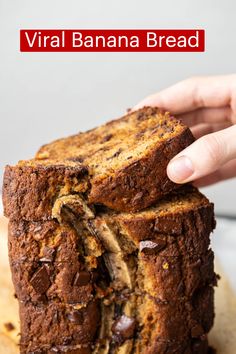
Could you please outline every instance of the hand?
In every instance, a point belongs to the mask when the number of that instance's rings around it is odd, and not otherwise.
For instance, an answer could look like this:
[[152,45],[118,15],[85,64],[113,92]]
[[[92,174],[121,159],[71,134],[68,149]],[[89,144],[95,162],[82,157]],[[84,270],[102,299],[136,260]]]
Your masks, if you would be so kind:
[[236,176],[236,73],[235,75],[204,77],[195,77],[180,82],[166,89],[148,97],[139,103],[134,109],[140,108],[144,106],[157,106],[165,110],[169,111],[191,128],[193,134],[197,140],[192,144],[177,155],[169,162],[167,169],[168,178],[177,183],[183,183],[191,181],[195,181],[194,185],[201,186],[207,185]]

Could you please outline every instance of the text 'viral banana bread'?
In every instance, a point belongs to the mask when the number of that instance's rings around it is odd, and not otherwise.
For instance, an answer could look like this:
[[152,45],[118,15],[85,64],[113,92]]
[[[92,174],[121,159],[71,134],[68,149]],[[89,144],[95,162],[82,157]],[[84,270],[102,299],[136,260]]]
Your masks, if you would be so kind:
[[174,155],[193,141],[192,133],[183,124],[154,108],[145,108],[98,128],[42,147],[33,160],[19,162],[16,166],[6,168],[3,195],[5,214],[9,219],[9,258],[16,295],[19,301],[21,328],[20,350],[22,354],[36,353],[43,354],[53,353],[94,354],[208,354],[207,334],[213,324],[214,314],[213,287],[217,284],[213,266],[213,253],[210,247],[210,235],[215,226],[213,206],[198,190],[190,186],[179,187],[168,180],[166,173],[167,163]]

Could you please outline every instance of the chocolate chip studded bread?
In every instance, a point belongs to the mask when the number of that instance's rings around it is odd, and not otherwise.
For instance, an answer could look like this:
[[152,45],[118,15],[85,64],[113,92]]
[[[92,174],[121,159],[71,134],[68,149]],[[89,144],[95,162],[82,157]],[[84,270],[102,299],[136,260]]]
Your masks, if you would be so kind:
[[156,109],[146,108],[88,132],[57,141],[42,148],[33,160],[20,162],[16,167],[6,167],[4,182],[4,203],[5,213],[9,218],[9,257],[15,291],[20,304],[21,333],[20,348],[22,354],[36,353],[43,354],[53,353],[82,354],[135,354],[208,353],[207,334],[213,323],[214,314],[213,297],[213,287],[216,283],[213,265],[213,253],[209,247],[210,241],[209,237],[215,226],[213,205],[191,185],[178,188],[167,179],[165,170],[169,159],[193,140],[190,130],[166,114],[162,114]]
[[[135,213],[119,213],[106,209],[93,210],[87,207],[78,195],[58,197],[52,209],[53,220],[45,221],[12,220],[9,224],[9,254],[16,294],[21,303],[20,308],[22,332],[21,343],[21,353],[30,353],[38,349],[42,353],[47,353],[51,350],[62,352],[81,351],[88,353],[161,353],[172,352],[207,353],[206,334],[212,326],[214,314],[213,305],[213,290],[216,280],[213,268],[213,252],[208,250],[210,234],[215,225],[212,206],[204,196],[191,187],[184,187],[148,209]],[[45,318],[45,327],[41,328],[41,318]]]
[[[103,204],[115,210],[132,211],[143,209],[148,206],[167,193],[178,186],[167,179],[166,170],[167,163],[170,159],[194,140],[190,130],[179,121],[171,117],[167,113],[163,114],[156,108],[145,108],[127,115],[90,131],[78,134],[65,139],[58,140],[41,148],[32,161],[23,161],[14,167],[7,167],[5,173],[3,196],[6,214],[12,218],[36,219],[49,218],[51,205],[55,196],[66,194],[70,192],[82,193],[90,204]],[[29,202],[32,208],[27,208]]]

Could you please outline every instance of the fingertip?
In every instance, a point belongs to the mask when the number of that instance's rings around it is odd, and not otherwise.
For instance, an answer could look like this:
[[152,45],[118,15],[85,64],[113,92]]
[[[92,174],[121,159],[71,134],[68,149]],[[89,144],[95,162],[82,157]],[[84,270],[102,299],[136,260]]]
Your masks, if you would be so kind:
[[172,159],[169,163],[167,167],[167,174],[170,180],[176,183],[180,184],[188,182],[191,180],[191,176],[193,175],[194,171],[193,165],[191,160],[186,156],[180,156],[180,157]]

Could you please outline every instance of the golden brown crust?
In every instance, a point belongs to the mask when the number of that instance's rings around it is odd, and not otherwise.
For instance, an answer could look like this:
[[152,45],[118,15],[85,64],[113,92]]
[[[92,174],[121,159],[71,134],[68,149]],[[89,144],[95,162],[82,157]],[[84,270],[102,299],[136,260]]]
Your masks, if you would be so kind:
[[[185,210],[181,210],[177,205],[178,199],[176,199],[176,211],[168,211],[168,206],[162,216],[160,212],[156,211],[154,206],[150,212],[145,211],[135,214],[113,214],[109,215],[104,214],[97,218],[98,222],[104,219],[111,228],[116,229],[120,234],[120,239],[124,238],[131,241],[138,249],[140,245],[140,241],[147,240],[151,240],[164,243],[164,247],[161,247],[158,253],[161,256],[182,256],[206,253],[210,243],[210,234],[215,227],[214,210],[213,204],[208,202],[209,201],[198,192],[200,198],[198,204],[194,206],[190,206]],[[191,199],[191,190],[185,192]]]
[[158,339],[154,341],[147,344],[145,348],[144,348],[141,343],[141,348],[138,349],[138,353],[141,354],[196,354],[210,354],[208,344],[207,338],[204,337],[203,339],[193,339],[189,341],[179,342],[175,342],[169,341],[167,342],[159,340]]
[[170,160],[180,151],[193,142],[193,138],[190,131],[187,127],[180,135],[166,141],[160,146],[150,152],[149,154],[142,158],[138,159],[128,166],[117,171],[113,175],[103,179],[95,178],[91,181],[92,187],[89,196],[89,202],[103,204],[115,210],[121,211],[134,212],[146,208],[171,191],[179,187],[181,185],[178,185],[169,180],[166,173],[166,168]]
[[52,205],[60,190],[66,187],[73,191],[75,187],[77,192],[85,193],[90,203],[95,204],[99,203],[119,211],[134,211],[142,209],[150,205],[170,191],[179,187],[168,179],[166,172],[166,167],[170,159],[185,147],[192,143],[194,139],[189,129],[180,122],[172,118],[167,114],[163,114],[156,108],[145,108],[88,132],[54,142],[41,148],[35,159],[28,161],[22,161],[14,167],[6,166],[3,189],[3,202],[6,216],[12,219],[43,220],[50,218]]
[[142,278],[140,286],[149,294],[152,296],[157,297],[163,301],[171,301],[171,299],[180,297],[191,298],[194,294],[196,290],[210,284],[215,285],[215,277],[213,261],[214,257],[213,253],[210,249],[206,254],[182,257],[163,256],[163,257],[153,255],[151,256],[140,253],[139,258],[139,266],[138,273]]
[[[120,303],[131,305],[130,294],[136,298],[135,313],[140,310],[140,318],[136,315],[135,353],[141,353],[146,347],[149,353],[164,353],[170,350],[179,354],[186,349],[191,353],[205,352],[206,344],[205,335],[212,325],[214,315],[213,306],[213,286],[216,280],[213,267],[213,252],[208,250],[210,234],[215,225],[213,206],[202,194],[192,187],[184,187],[150,208],[136,213],[119,213],[108,210],[100,210],[97,216],[90,212],[81,219],[72,203],[80,203],[74,195],[58,199],[67,202],[73,212],[72,219],[64,219],[62,210],[58,210],[60,223],[56,220],[40,221],[11,220],[9,224],[9,254],[16,294],[21,303],[23,323],[30,304],[33,314],[31,326],[35,330],[36,315],[40,317],[38,306],[45,312],[46,318],[51,316],[50,307],[54,304],[55,309],[72,305],[81,308],[99,296],[101,306],[108,302],[118,305],[118,297],[122,299]],[[129,267],[126,281],[130,278],[133,285],[129,289],[129,282],[123,284],[118,293],[116,287],[120,274],[111,273],[122,264],[113,265],[106,262],[107,268],[100,268],[99,263],[93,262],[95,269],[89,271],[89,278],[84,285],[77,286],[75,280],[82,269],[88,274],[86,260],[87,252],[80,247],[92,236],[92,253],[94,257],[107,259],[110,253],[110,262],[122,262]],[[48,351],[52,342],[48,336],[48,342],[41,343],[39,339],[31,346],[27,341],[21,342],[22,353],[27,353],[38,344],[42,354]],[[109,280],[103,284],[105,292],[100,287],[101,283],[94,281],[93,272],[104,275],[108,270],[113,280],[108,275]],[[124,311],[125,305],[119,305],[118,314],[109,312],[113,320]],[[68,351],[81,341],[77,340],[68,344]],[[66,319],[62,319],[58,325],[64,327]],[[144,342],[152,335],[152,344]],[[88,345],[95,345],[96,338]],[[108,337],[108,342],[112,344],[112,337]],[[100,322],[106,322],[109,320],[104,318]],[[59,341],[55,348],[63,344]],[[156,246],[150,249],[149,243]],[[130,256],[134,262],[129,263]],[[98,311],[102,313],[100,305]]]
[[140,336],[142,344],[144,348],[150,343],[154,344],[156,340],[174,342],[182,342],[190,340],[194,338],[199,338],[210,330],[213,324],[214,314],[214,292],[212,287],[207,287],[202,289],[193,296],[191,300],[179,301],[172,301],[164,303],[159,302],[154,298],[150,297],[146,294],[139,298],[138,309],[138,316],[140,327]]
[[41,222],[30,222],[21,220],[19,221],[10,221],[8,225],[8,246],[10,262],[19,262],[23,261],[32,262],[41,262],[40,261],[59,263],[72,263],[79,259],[79,248],[78,246],[81,241],[79,236],[73,228],[65,224],[59,224],[57,221],[53,220]]
[[73,306],[54,303],[51,303],[46,306],[44,305],[40,305],[36,306],[30,303],[24,304],[20,304],[21,334],[21,339],[20,344],[23,348],[27,346],[27,354],[46,345],[56,346],[61,345],[69,346],[78,344],[78,343],[86,345],[94,341],[99,324],[100,318],[99,306],[98,302],[90,302],[87,307],[77,310],[73,308]]
[[67,194],[75,191],[83,193],[88,187],[87,169],[82,165],[74,166],[52,165],[46,166],[38,164],[37,166],[29,165],[10,166],[6,166],[4,175],[3,192],[3,198],[4,212],[7,217],[14,220],[20,219],[31,220],[46,220],[51,219],[52,207],[55,199],[61,194]]

